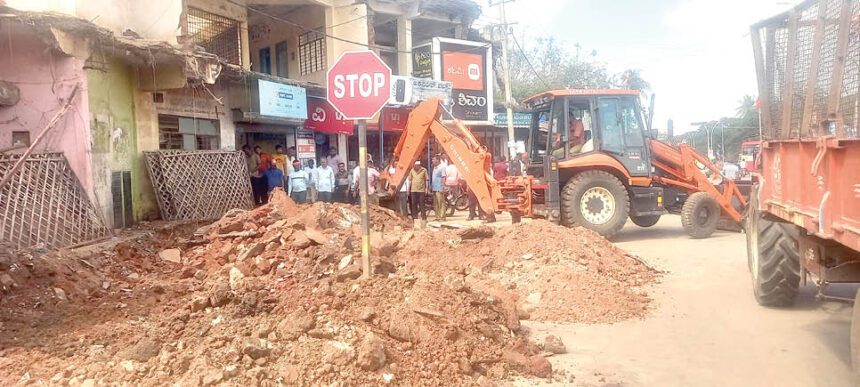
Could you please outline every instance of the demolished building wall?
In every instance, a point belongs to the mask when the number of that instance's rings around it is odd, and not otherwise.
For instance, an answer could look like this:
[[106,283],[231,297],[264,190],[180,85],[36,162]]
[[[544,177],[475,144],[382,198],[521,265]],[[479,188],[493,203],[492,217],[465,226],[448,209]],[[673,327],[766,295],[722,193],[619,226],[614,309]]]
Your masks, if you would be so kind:
[[62,118],[57,125],[36,147],[37,152],[57,151],[65,153],[71,168],[80,180],[88,196],[95,199],[91,169],[91,153],[86,74],[83,69],[83,61],[52,49],[27,26],[4,21],[4,28],[0,28],[0,78],[16,86],[20,91],[20,100],[12,106],[0,106],[0,150],[13,147],[13,138],[31,144],[55,113],[60,109],[76,85],[81,85],[82,92],[75,100],[71,111]]
[[126,31],[131,31],[135,34],[144,38],[170,42],[175,44],[180,19],[183,9],[183,2],[172,0],[114,0],[110,1],[96,0],[5,0],[7,6],[23,11],[46,12],[56,12],[71,16],[75,16],[92,21],[118,35],[122,34]]

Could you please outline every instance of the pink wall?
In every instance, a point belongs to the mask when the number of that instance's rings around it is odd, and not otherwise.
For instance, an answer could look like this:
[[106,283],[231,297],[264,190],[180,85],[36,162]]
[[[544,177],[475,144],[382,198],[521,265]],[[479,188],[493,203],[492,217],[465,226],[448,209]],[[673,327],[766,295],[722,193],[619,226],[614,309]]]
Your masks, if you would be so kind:
[[72,108],[39,144],[36,151],[58,151],[63,152],[89,195],[93,199],[93,185],[90,168],[89,115],[86,75],[83,69],[83,61],[49,49],[28,27],[10,23],[5,24],[11,28],[0,28],[0,80],[8,81],[19,87],[21,99],[15,106],[0,106],[0,149],[12,146],[12,131],[29,131],[31,143],[63,104],[61,100],[67,97],[77,83],[81,85],[81,90]]

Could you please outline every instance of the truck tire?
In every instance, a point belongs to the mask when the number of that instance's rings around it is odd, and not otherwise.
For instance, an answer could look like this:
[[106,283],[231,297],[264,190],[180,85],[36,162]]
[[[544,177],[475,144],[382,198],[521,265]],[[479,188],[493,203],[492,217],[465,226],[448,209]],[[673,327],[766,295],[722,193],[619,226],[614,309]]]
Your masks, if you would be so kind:
[[721,214],[720,207],[716,200],[705,192],[696,192],[689,196],[683,205],[681,215],[681,219],[684,230],[690,236],[698,239],[707,237],[713,234],[717,228]]
[[647,228],[655,225],[660,219],[660,215],[651,215],[649,216],[631,216],[630,218],[633,223],[640,227]]
[[759,304],[765,306],[788,306],[794,303],[800,282],[800,259],[798,243],[798,229],[793,225],[769,220],[764,218],[759,211],[752,206],[748,215],[745,229],[750,270],[752,274],[754,295]]
[[850,345],[852,365],[855,372],[860,373],[860,289],[858,289],[853,308],[851,326]]
[[629,211],[629,196],[626,188],[619,179],[607,172],[596,170],[582,172],[570,179],[565,185],[561,196],[562,218],[562,223],[569,226],[578,225],[590,229],[609,239],[623,227],[627,219]]

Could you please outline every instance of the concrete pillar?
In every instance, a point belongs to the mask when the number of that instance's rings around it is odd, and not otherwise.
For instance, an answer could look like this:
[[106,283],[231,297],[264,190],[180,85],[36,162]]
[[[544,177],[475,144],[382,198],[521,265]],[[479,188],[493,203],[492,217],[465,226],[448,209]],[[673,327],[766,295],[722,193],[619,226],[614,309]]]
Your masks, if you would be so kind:
[[338,153],[341,159],[344,163],[348,165],[349,156],[348,153],[348,137],[344,134],[337,134]]
[[240,22],[240,34],[242,49],[242,67],[247,70],[251,70],[251,61],[250,48],[248,28],[248,22]]
[[399,74],[397,75],[409,76],[412,72],[412,57],[411,53],[412,49],[412,21],[404,16],[400,16],[396,21],[397,29],[397,51],[398,49],[397,59]]

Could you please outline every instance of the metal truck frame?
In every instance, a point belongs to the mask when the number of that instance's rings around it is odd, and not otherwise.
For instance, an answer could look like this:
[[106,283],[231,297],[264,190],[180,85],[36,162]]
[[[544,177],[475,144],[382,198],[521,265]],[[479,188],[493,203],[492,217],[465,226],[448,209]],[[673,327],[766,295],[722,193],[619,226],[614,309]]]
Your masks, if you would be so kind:
[[[827,284],[860,282],[860,166],[860,35],[860,3],[856,0],[808,0],[788,11],[753,25],[751,33],[762,112],[761,168],[745,222],[749,262],[756,300],[764,306],[787,306],[793,303],[799,287],[812,278],[819,289],[819,297],[829,298],[824,294]],[[860,368],[860,306],[856,301],[851,335],[852,359],[855,368]]]

